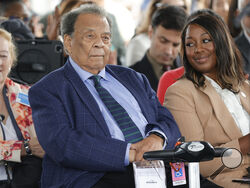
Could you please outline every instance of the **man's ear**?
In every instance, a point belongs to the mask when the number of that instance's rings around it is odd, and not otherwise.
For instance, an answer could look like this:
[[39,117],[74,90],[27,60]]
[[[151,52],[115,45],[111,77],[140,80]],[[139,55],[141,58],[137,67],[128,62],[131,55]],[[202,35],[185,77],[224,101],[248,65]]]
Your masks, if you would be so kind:
[[65,50],[68,55],[71,55],[71,50],[72,52],[71,47],[71,36],[67,34],[65,34],[63,38]]
[[153,30],[152,25],[151,24],[148,28],[148,35],[151,41],[152,38]]

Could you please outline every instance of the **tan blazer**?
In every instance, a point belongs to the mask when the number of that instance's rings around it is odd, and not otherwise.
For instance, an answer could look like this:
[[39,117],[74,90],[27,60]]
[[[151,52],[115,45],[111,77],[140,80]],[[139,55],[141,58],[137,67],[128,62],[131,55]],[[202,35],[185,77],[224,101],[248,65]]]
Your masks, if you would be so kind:
[[[179,127],[182,134],[186,139],[186,141],[199,141],[204,140],[210,142],[213,146],[228,147],[240,149],[238,139],[243,136],[220,96],[213,87],[207,80],[205,81],[206,87],[204,88],[196,88],[193,83],[187,79],[183,78],[168,88],[168,89],[165,95],[164,104],[172,113]],[[235,169],[226,169],[215,178],[214,182],[224,187],[249,187],[249,185],[242,185],[238,183],[232,183],[231,179],[240,178],[247,173],[246,167],[250,166],[250,157],[245,155],[241,166]],[[200,165],[201,174],[206,177],[208,177],[222,165],[220,159],[216,159],[208,162],[202,162]],[[244,109],[250,114],[250,86],[247,80],[240,89],[240,99]]]

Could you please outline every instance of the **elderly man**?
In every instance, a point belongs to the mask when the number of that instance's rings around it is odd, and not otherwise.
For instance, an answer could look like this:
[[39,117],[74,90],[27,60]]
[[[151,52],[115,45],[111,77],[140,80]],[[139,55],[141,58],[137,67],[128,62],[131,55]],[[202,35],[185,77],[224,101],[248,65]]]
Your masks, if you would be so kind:
[[95,5],[85,5],[64,15],[61,24],[61,34],[63,35],[65,48],[69,56],[65,66],[50,74],[34,85],[29,92],[29,97],[38,138],[46,153],[44,160],[42,180],[42,187],[50,188],[63,187],[103,187],[134,187],[133,172],[131,162],[143,160],[143,153],[147,151],[173,148],[180,135],[179,130],[172,116],[167,109],[161,106],[153,90],[144,76],[130,69],[113,65],[107,65],[110,51],[111,39],[111,24],[104,10]]

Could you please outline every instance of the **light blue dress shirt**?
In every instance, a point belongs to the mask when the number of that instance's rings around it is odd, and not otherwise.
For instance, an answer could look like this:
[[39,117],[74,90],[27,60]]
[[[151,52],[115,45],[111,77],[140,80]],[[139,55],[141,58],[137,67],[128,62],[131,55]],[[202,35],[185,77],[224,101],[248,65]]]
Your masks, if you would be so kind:
[[[107,72],[106,73],[105,68],[97,74],[103,78],[99,81],[103,87],[108,90],[115,100],[125,109],[140,131],[143,137],[147,136],[149,134],[145,135],[145,128],[148,123],[141,110],[138,103],[134,97],[125,86],[124,86],[117,80]],[[94,75],[82,69],[78,64],[74,62],[72,58],[69,57],[69,61],[74,69],[78,74],[95,99],[105,120],[112,138],[120,140],[125,141],[124,135],[123,134],[113,117],[99,96],[94,86],[94,83],[92,79],[88,79]],[[125,159],[125,166],[129,165],[129,150],[131,145],[132,144],[128,143]],[[153,129],[162,134],[166,138],[165,134],[158,128]]]

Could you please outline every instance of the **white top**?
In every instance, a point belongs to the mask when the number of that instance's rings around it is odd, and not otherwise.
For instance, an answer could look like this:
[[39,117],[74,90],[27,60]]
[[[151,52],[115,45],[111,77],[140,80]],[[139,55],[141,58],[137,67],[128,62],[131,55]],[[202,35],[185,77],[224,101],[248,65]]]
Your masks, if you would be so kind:
[[210,78],[206,76],[205,75],[206,78],[211,84],[215,89],[219,95],[220,95],[228,110],[231,114],[236,124],[240,130],[243,135],[244,136],[248,134],[250,130],[250,116],[245,110],[242,106],[241,103],[239,95],[240,94],[244,97],[245,96],[247,96],[242,92],[239,93],[239,94],[235,94],[229,90],[227,89],[222,89],[215,81]]
[[[6,139],[7,140],[18,140],[18,138],[15,131],[14,127],[10,118],[9,116],[6,121],[6,124],[2,123]],[[7,180],[7,175],[5,169],[5,167],[1,165],[0,166],[0,181],[3,180]],[[12,179],[12,173],[13,172],[9,171],[10,176]]]
[[128,67],[135,64],[136,62],[141,60],[144,56],[146,52],[149,48],[151,43],[150,39],[146,33],[136,35],[134,38],[132,38],[128,44],[126,51],[125,63]]

